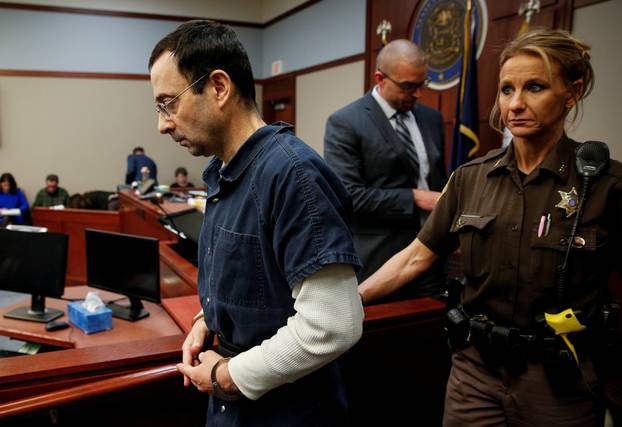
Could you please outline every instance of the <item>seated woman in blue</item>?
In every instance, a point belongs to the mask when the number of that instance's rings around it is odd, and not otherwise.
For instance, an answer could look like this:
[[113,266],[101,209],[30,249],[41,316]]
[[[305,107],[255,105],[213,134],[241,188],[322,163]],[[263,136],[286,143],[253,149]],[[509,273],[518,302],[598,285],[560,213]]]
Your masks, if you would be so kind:
[[[0,176],[0,224],[6,224],[11,223],[20,224],[24,224],[24,215],[29,209],[29,205],[27,200],[22,191],[18,188],[14,177],[9,173],[5,173]],[[14,216],[5,215],[3,210],[8,209],[13,209],[17,208],[21,211],[20,215]]]

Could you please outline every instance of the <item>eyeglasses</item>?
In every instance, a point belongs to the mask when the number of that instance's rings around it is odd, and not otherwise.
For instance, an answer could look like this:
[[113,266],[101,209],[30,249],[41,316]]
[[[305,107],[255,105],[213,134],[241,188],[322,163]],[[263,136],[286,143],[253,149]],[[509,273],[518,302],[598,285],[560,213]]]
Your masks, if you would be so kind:
[[173,98],[165,102],[161,102],[156,104],[156,112],[159,114],[163,114],[168,119],[172,117],[173,115],[168,108],[168,107],[184,94],[187,91],[209,74],[210,73],[206,73],[199,78],[184,89]]
[[378,68],[378,71],[384,75],[388,79],[400,88],[403,92],[413,92],[419,89],[428,87],[431,81],[427,77],[423,82],[419,83],[411,82],[399,82],[390,77],[387,73]]

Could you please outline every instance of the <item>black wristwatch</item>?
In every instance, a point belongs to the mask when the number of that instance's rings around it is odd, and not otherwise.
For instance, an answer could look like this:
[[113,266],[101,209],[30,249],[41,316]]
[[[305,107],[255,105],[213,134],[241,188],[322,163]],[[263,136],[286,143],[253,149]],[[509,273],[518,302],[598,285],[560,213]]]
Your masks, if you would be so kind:
[[214,365],[211,371],[211,376],[212,386],[213,390],[212,395],[217,398],[226,401],[233,401],[237,400],[242,396],[239,391],[233,394],[228,393],[224,392],[220,386],[217,381],[216,373],[219,366],[223,363],[227,362],[231,358],[227,357],[218,360]]

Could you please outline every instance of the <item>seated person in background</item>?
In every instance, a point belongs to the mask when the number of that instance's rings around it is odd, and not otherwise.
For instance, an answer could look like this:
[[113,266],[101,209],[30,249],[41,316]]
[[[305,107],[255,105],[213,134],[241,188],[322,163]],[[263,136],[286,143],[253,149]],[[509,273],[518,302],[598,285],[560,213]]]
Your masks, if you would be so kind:
[[103,210],[115,210],[118,204],[114,203],[118,198],[118,194],[115,192],[97,190],[93,191],[85,192],[84,195],[91,205],[90,209]]
[[[5,225],[12,223],[17,224],[25,224],[25,215],[29,215],[29,204],[23,192],[19,189],[13,176],[9,173],[3,173],[0,177],[0,224]],[[20,215],[13,216],[5,215],[5,211],[10,209],[20,209]]]
[[195,187],[192,183],[188,181],[188,173],[186,168],[182,167],[178,167],[175,171],[175,182],[170,185],[170,189],[177,188],[182,188]]
[[46,178],[46,188],[40,189],[37,195],[32,207],[48,207],[60,205],[67,206],[69,198],[68,192],[63,188],[58,186],[59,178],[57,174],[49,174]]
[[118,208],[117,199],[117,193],[105,191],[90,191],[82,194],[78,193],[72,195],[69,199],[67,207],[77,209],[108,210],[115,210]]
[[142,166],[140,170],[140,181],[135,181],[130,185],[134,188],[137,195],[145,194],[153,189],[157,185],[157,181],[151,177],[151,172],[148,166]]
[[142,166],[140,169],[140,178],[139,182],[143,183],[150,179],[151,177],[151,171],[148,166]]
[[149,175],[148,177],[153,179],[157,182],[157,167],[154,161],[146,155],[144,149],[141,147],[135,147],[132,154],[127,157],[127,167],[125,183],[130,185],[134,182],[139,182],[142,180],[141,171],[143,167],[147,167],[149,171]]
[[69,199],[67,207],[69,208],[76,209],[91,209],[91,205],[89,200],[82,194],[78,193],[72,195]]

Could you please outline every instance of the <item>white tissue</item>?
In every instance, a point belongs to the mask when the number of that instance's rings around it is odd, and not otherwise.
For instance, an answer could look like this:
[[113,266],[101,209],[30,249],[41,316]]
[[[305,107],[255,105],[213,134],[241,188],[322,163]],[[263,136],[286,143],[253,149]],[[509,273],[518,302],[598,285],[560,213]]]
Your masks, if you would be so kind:
[[84,301],[82,305],[86,310],[90,312],[95,312],[106,306],[104,303],[96,291],[88,292]]

